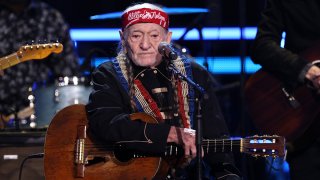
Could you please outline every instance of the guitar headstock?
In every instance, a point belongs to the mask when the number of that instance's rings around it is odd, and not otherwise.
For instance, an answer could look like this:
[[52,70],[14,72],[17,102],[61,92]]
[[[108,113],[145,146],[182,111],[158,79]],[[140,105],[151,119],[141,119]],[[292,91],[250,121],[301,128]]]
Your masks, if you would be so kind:
[[51,54],[52,53],[61,53],[63,49],[63,45],[60,43],[47,43],[45,44],[39,44],[27,45],[20,47],[20,48],[17,52],[18,58],[19,56],[20,61],[25,61],[30,60],[41,59],[45,58]]
[[256,157],[260,156],[265,157],[271,156],[274,157],[284,157],[285,155],[285,138],[281,136],[274,135],[270,136],[269,135],[266,135],[262,136],[253,136],[247,137],[242,139],[242,145],[241,151],[244,153],[249,154]]

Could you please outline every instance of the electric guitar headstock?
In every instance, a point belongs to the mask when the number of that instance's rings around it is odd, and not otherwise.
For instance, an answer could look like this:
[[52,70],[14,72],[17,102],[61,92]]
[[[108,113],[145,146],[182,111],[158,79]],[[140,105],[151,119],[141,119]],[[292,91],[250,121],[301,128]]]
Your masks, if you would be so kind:
[[3,70],[10,67],[25,61],[32,60],[44,59],[52,53],[61,53],[63,49],[63,45],[60,43],[55,42],[57,43],[36,44],[21,46],[18,51],[7,56],[0,58],[0,70]]
[[258,156],[267,157],[269,156],[274,157],[284,157],[285,155],[285,138],[281,136],[274,135],[270,136],[269,135],[266,135],[262,136],[250,136],[242,139],[242,146],[240,151],[244,153],[249,154],[255,157],[260,157]]
[[61,53],[63,49],[63,45],[60,43],[47,43],[45,44],[35,44],[22,46],[17,52],[17,54],[21,62],[29,60],[33,60],[46,58],[48,56],[52,53]]

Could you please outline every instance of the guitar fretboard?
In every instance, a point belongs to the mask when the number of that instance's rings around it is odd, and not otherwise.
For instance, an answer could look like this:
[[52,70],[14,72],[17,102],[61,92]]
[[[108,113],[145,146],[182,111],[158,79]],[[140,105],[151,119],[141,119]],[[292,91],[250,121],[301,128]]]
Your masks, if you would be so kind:
[[0,70],[3,70],[19,63],[20,63],[20,60],[17,54],[18,53],[15,53],[11,54],[5,57],[1,58],[0,59]]
[[[231,152],[235,151],[238,152],[242,152],[242,143],[241,138],[237,138],[239,139],[218,139],[208,140],[206,139],[202,141],[202,145],[204,152],[204,153],[215,152],[222,152],[220,153],[227,152]],[[182,155],[183,151],[183,150],[175,145],[168,145],[166,148],[165,156],[177,156]]]
[[219,139],[207,140],[203,140],[202,145],[205,152],[206,153],[210,152],[208,151],[217,152],[234,152],[232,151],[240,152],[238,151],[242,152],[241,145],[241,138],[237,139]]

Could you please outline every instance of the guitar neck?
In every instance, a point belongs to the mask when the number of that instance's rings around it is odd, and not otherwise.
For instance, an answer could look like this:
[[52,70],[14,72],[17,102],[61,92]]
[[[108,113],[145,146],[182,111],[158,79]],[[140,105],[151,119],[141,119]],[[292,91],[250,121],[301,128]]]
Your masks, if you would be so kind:
[[[243,152],[242,147],[242,138],[238,138],[236,139],[216,139],[210,140],[206,139],[202,141],[202,145],[204,152],[204,153],[208,154],[210,152],[218,153],[231,152]],[[168,145],[166,148],[165,156],[176,156],[183,155],[180,153],[183,153],[183,150],[175,145]]]
[[223,139],[203,140],[202,145],[203,149],[205,153],[212,152],[235,152],[242,152],[242,148],[241,150],[242,144],[242,138],[237,138],[239,139]]
[[18,58],[18,54],[16,53],[12,53],[14,54],[11,54],[2,58],[0,58],[0,70],[3,70],[17,64],[21,62],[19,56]]

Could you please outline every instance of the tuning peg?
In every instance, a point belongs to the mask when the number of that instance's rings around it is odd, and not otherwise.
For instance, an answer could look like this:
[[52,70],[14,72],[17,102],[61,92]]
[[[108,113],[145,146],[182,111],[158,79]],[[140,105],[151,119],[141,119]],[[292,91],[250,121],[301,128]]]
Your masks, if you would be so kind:
[[28,49],[33,50],[34,39],[33,41],[32,39],[29,45],[28,44],[26,48],[30,48]]
[[60,39],[61,38],[58,38],[53,42],[57,43],[61,42]]
[[27,49],[30,45],[31,43],[30,42],[32,41],[27,41],[23,44],[26,44],[23,46],[23,50],[27,50]]
[[60,40],[58,39],[60,38],[56,39],[55,44],[56,47],[59,47]]

